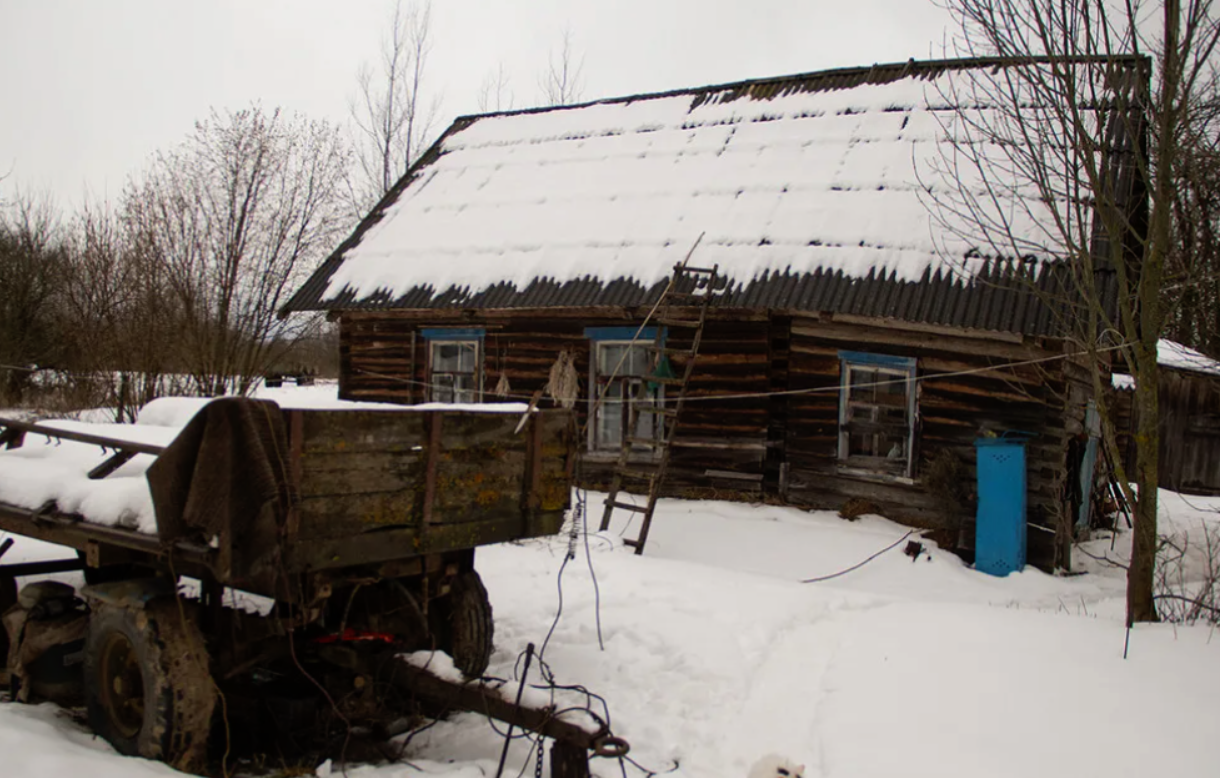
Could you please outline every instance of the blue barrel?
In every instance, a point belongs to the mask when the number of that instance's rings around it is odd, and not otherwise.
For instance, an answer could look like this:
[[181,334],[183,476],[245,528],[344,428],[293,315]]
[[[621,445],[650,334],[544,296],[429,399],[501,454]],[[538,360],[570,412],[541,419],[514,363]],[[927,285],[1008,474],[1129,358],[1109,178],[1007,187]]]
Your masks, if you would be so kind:
[[1005,576],[1011,572],[1021,570],[1025,565],[1027,544],[1025,439],[1014,437],[976,439],[978,500],[975,551],[975,569],[996,576]]

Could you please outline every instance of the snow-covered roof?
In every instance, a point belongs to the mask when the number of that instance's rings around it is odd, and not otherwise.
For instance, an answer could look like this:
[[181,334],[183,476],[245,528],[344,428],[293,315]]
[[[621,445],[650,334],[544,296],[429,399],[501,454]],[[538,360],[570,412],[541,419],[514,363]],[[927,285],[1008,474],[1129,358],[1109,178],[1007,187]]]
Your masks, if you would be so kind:
[[[1215,360],[1196,350],[1179,343],[1166,339],[1159,339],[1157,346],[1158,366],[1212,376],[1220,376],[1220,361]],[[1111,378],[1112,385],[1119,390],[1133,390],[1135,386],[1135,378],[1124,373],[1114,373]]]
[[[930,214],[929,202],[949,189],[983,186],[961,169],[945,172],[950,134],[964,131],[958,111],[992,111],[972,89],[957,90],[953,79],[979,60],[877,66],[604,101],[575,107],[467,117],[460,119],[288,305],[286,309],[445,306],[506,289],[521,293],[542,278],[561,286],[590,280],[600,289],[626,278],[641,292],[664,280],[703,234],[691,264],[716,266],[739,287],[784,274],[860,279],[872,276],[902,285],[949,277],[967,281],[986,267],[990,252],[969,223],[945,224],[951,213]],[[1024,199],[1010,210],[1024,255],[1054,256],[1058,250],[1035,215],[1044,207],[1035,199],[1011,190],[998,195]],[[574,294],[541,305],[624,304]]]
[[1209,357],[1196,350],[1167,339],[1160,339],[1158,343],[1158,362],[1159,366],[1216,376],[1220,376],[1220,362]]

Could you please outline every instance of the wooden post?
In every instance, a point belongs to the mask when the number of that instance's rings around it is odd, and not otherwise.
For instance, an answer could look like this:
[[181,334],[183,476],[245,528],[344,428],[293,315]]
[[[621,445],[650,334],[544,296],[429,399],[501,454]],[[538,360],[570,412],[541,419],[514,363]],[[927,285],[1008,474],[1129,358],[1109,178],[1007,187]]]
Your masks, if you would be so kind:
[[428,426],[429,432],[427,452],[425,490],[420,531],[421,540],[425,539],[428,526],[433,520],[433,511],[436,493],[437,470],[440,456],[442,427],[442,411],[433,411],[428,413],[429,419]]

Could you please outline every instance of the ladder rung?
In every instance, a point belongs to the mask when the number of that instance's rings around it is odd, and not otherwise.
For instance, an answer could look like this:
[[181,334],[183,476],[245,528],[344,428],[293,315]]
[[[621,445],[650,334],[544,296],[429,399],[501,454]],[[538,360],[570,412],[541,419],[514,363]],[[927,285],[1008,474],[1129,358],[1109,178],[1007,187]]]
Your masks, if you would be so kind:
[[607,504],[614,508],[632,511],[642,513],[647,513],[649,510],[646,505],[639,505],[632,503],[626,503],[615,501],[607,501]]
[[614,471],[620,476],[651,481],[654,477],[655,472],[650,470],[648,471],[634,470],[628,467],[619,467]]
[[697,328],[701,325],[698,319],[679,319],[664,317],[655,317],[652,321],[660,325],[665,326]]
[[668,386],[678,386],[686,384],[687,382],[686,378],[676,377],[666,377],[654,376],[647,379],[650,382]]
[[650,347],[651,351],[669,356],[673,356],[693,358],[695,356],[695,352],[690,349],[682,349],[662,348]]
[[623,545],[628,547],[635,548],[639,547],[639,543],[636,539],[623,538]]
[[717,268],[706,268],[686,266],[679,265],[675,268],[676,272],[683,274],[696,274],[711,275],[719,273]]

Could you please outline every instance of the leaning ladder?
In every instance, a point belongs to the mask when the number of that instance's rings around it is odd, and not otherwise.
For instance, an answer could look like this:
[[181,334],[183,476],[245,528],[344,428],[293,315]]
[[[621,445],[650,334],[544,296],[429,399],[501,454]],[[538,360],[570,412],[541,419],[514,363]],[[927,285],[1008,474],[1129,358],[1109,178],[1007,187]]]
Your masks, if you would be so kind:
[[[643,402],[643,396],[626,397],[628,421],[599,530],[607,531],[615,508],[642,514],[642,520],[637,538],[624,540],[625,545],[634,548],[637,555],[642,554],[648,537],[656,505],[667,470],[679,420],[699,349],[709,306],[716,287],[718,266],[707,268],[690,267],[684,263],[675,265],[673,277],[656,308],[654,319],[657,325],[655,338],[649,349],[651,373],[646,382],[674,388],[677,396],[655,404]],[[618,501],[625,481],[647,484],[647,502],[642,505]],[[661,435],[650,438],[640,438],[635,435],[642,414],[653,414],[661,428]],[[690,349],[666,348],[666,329],[690,331]],[[681,376],[668,377],[661,374],[661,368],[672,356],[686,361]],[[657,455],[647,463],[631,456],[636,446],[652,448]]]

